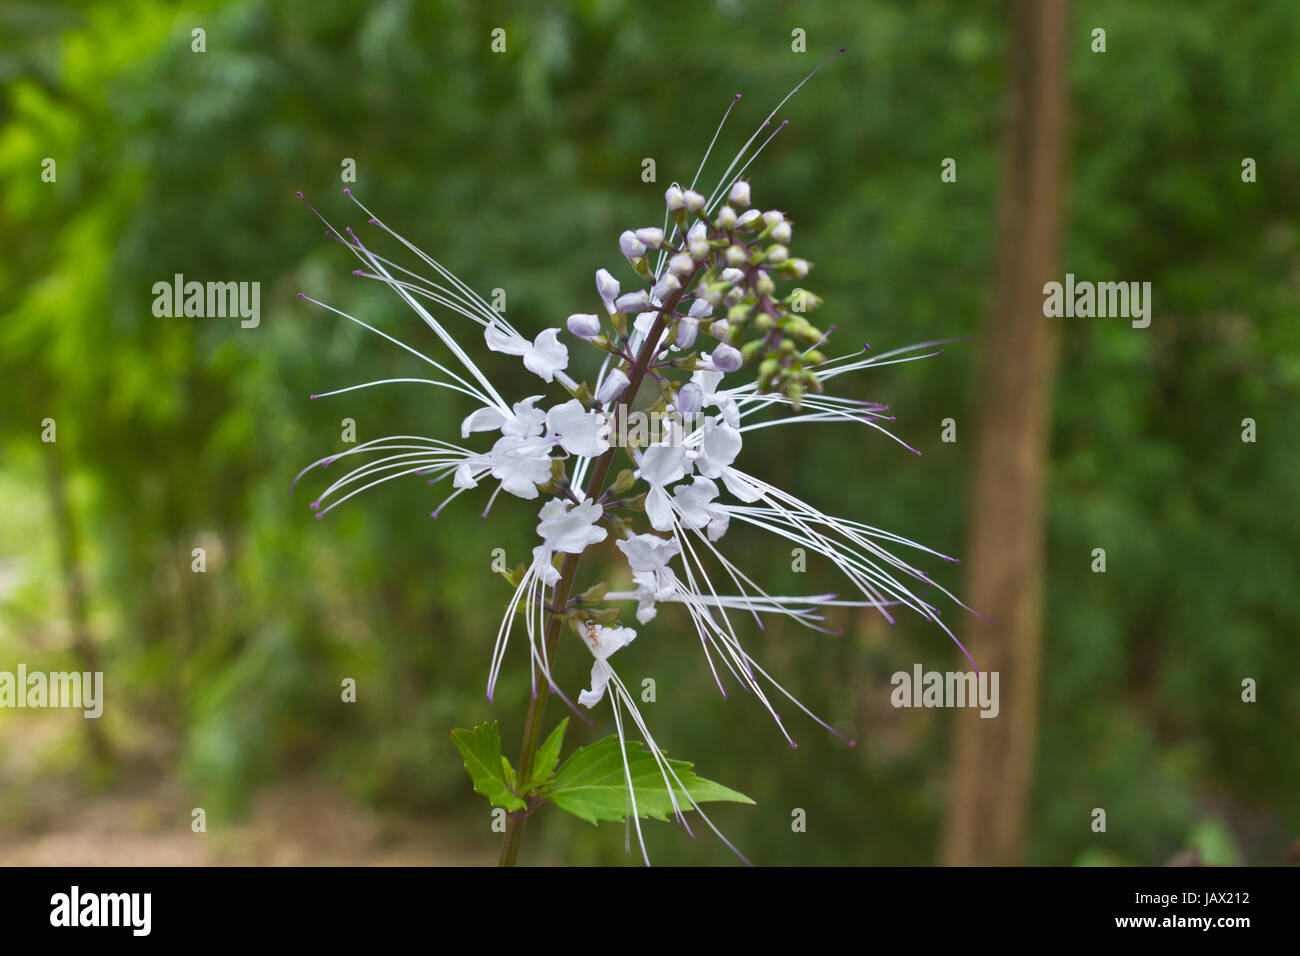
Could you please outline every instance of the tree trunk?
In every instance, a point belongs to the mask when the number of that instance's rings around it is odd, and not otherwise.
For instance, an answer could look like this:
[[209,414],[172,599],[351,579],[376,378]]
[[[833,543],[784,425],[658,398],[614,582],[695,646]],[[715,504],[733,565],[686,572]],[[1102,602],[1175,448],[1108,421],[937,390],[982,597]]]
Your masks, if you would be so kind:
[[1043,490],[1047,461],[1056,331],[1053,321],[1043,315],[1043,284],[1059,277],[1066,82],[1066,0],[1014,0],[1010,3],[1009,98],[999,210],[999,246],[993,310],[984,335],[968,542],[966,603],[996,623],[972,619],[967,646],[981,670],[998,671],[1002,705],[996,719],[980,718],[977,708],[956,711],[954,754],[942,858],[947,865],[1013,865],[1022,863],[1036,735],[1040,662],[1043,553]]

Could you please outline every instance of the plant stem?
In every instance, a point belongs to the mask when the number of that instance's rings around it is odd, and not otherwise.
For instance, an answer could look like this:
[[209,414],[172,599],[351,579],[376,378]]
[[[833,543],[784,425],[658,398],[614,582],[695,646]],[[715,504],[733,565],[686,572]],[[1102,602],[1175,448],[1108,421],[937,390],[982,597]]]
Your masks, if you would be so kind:
[[[694,272],[661,306],[629,376],[629,384],[615,404],[615,411],[621,405],[630,403],[638,391],[657,349],[666,322],[693,276]],[[543,682],[539,691],[530,701],[525,720],[522,746],[516,778],[522,783],[531,779],[535,757],[540,738],[545,707],[549,693],[549,683]],[[553,668],[563,621],[563,610],[566,606],[574,583],[581,555],[568,553],[562,565],[560,576],[555,588],[553,606],[557,611],[550,619],[544,639],[546,659]],[[509,814],[499,861],[500,866],[515,866],[526,821],[525,811]],[[618,447],[612,444],[610,448],[597,460],[585,488],[585,498],[595,501],[604,489]]]

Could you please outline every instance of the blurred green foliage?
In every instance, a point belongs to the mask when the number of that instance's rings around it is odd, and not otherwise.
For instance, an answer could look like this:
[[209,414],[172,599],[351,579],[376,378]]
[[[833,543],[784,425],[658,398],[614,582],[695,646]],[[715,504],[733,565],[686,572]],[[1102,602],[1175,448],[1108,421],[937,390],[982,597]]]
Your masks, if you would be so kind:
[[[828,425],[757,434],[745,454],[764,474],[817,504],[961,555],[976,353],[991,290],[1004,84],[1005,11],[1000,3],[562,2],[5,2],[0,8],[0,213],[11,251],[0,259],[0,668],[18,660],[72,666],[39,422],[55,418],[89,581],[91,623],[115,701],[104,721],[123,750],[147,727],[165,729],[170,764],[219,816],[238,812],[266,782],[300,772],[320,775],[373,804],[461,822],[494,841],[448,732],[499,718],[508,753],[517,746],[529,681],[517,646],[492,707],[483,698],[487,658],[507,589],[488,570],[493,547],[522,558],[531,542],[536,506],[502,499],[487,522],[470,496],[429,522],[435,492],[417,480],[378,488],[319,522],[287,486],[299,467],[341,445],[340,419],[355,417],[359,435],[452,433],[466,409],[448,394],[402,385],[309,402],[308,394],[376,378],[416,374],[411,356],[295,298],[301,289],[426,350],[434,338],[386,289],[351,276],[352,263],[293,194],[302,188],[329,219],[359,223],[340,191],[341,160],[356,159],[360,199],[480,291],[505,288],[513,322],[531,332],[592,306],[595,268],[621,269],[617,232],[661,220],[663,187],[690,177],[730,96],[745,93],[719,148],[728,156],[793,84],[830,51],[850,49],[787,107],[791,123],[751,170],[757,203],[789,211],[842,349],[975,335],[935,359],[878,370],[851,386],[855,396],[888,402],[919,459],[878,435]],[[1082,277],[1152,282],[1156,309],[1146,332],[1118,320],[1065,320],[1052,445],[1043,702],[1031,834],[1031,862],[1162,862],[1183,847],[1206,844],[1217,859],[1277,863],[1300,822],[1296,453],[1300,438],[1296,215],[1300,176],[1300,11],[1295,2],[1089,2],[1072,11],[1067,269]],[[758,807],[721,807],[714,817],[753,860],[772,863],[928,863],[935,858],[948,760],[946,719],[887,705],[891,672],[959,664],[938,629],[844,614],[839,638],[771,626],[748,643],[795,694],[860,741],[854,751],[792,716],[793,752],[751,699],[719,699],[685,619],[666,609],[619,658],[629,684],[655,677],[659,701],[645,706],[659,741],[705,775],[756,797]],[[151,286],[173,276],[262,283],[262,322],[153,317]],[[524,858],[624,862],[623,833],[548,813],[529,826]],[[735,529],[726,542],[776,594],[838,588],[824,564],[793,575],[787,555]],[[646,831],[658,862],[727,862],[722,845],[653,823]],[[565,651],[558,667],[569,688],[585,680],[586,655]],[[524,388],[515,359],[491,356],[488,372]],[[609,716],[598,709],[596,728],[571,727],[571,745],[603,737]],[[1092,807],[1106,807],[1110,830],[1100,841],[1088,827]],[[190,573],[191,548],[208,547],[208,573]],[[339,703],[341,678],[358,679],[358,703]],[[1240,702],[1241,678],[1259,680],[1258,704]],[[0,735],[21,734],[21,716],[0,713]],[[1094,26],[1108,30],[1107,53],[1088,52]],[[960,589],[960,569],[932,567],[938,581]],[[958,183],[940,182],[941,159],[957,158]],[[807,30],[809,54],[791,53],[792,28]],[[490,53],[489,31],[507,29],[507,53]],[[958,443],[939,442],[944,417],[958,420]],[[1089,572],[1094,547],[1107,549],[1107,574]],[[807,810],[808,833],[790,832],[794,807]],[[1259,423],[1256,444],[1239,440],[1244,417]],[[641,182],[642,158],[656,159],[658,183]],[[1242,158],[1257,161],[1258,182],[1241,182]],[[57,160],[57,183],[41,181],[43,158]],[[205,28],[207,53],[191,52],[193,28]]]

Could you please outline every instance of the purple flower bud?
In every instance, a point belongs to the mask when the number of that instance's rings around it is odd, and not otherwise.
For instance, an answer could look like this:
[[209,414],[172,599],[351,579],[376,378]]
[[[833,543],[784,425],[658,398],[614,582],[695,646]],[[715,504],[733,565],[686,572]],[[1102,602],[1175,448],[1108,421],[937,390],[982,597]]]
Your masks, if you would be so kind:
[[703,195],[693,190],[688,190],[684,193],[683,197],[686,208],[693,213],[699,213],[705,208],[706,200]]
[[699,325],[697,319],[690,317],[684,317],[679,321],[675,343],[678,348],[688,350],[692,347],[697,337]]
[[597,290],[608,311],[614,312],[614,302],[620,294],[620,283],[606,269],[601,269],[596,272],[596,284]]
[[668,210],[673,211],[685,208],[685,203],[683,190],[678,185],[672,185],[665,191],[665,198]]
[[596,401],[606,406],[618,398],[629,385],[629,379],[622,371],[615,369],[610,371],[597,390],[595,397]]
[[662,302],[669,296],[681,289],[681,284],[677,277],[671,273],[664,275],[651,291],[651,297]]
[[646,249],[645,245],[638,239],[633,232],[629,230],[620,234],[619,241],[620,250],[629,259],[635,259],[644,256]]
[[775,226],[771,232],[771,236],[777,243],[788,244],[791,238],[792,230],[790,223],[786,221],[782,221]]
[[691,256],[686,254],[678,254],[671,257],[668,265],[669,271],[680,276],[688,275],[695,270],[695,263]]
[[686,237],[688,243],[708,238],[707,237],[707,230],[704,221],[697,221],[689,230]]
[[710,327],[710,331],[712,335],[718,338],[724,337],[728,332],[730,327],[728,322],[724,318],[714,322]]
[[638,229],[635,232],[635,237],[648,248],[653,249],[657,249],[662,245],[664,238],[664,234],[662,229],[655,227]]
[[729,198],[732,205],[743,208],[750,205],[750,186],[748,182],[739,179],[732,187]]
[[699,318],[712,316],[714,306],[706,300],[702,298],[696,298],[692,303],[689,310],[689,316],[693,318]]
[[724,343],[720,343],[709,356],[713,366],[719,371],[726,373],[733,372],[739,369],[743,363],[741,352],[737,349]]
[[625,313],[641,312],[650,306],[649,296],[644,289],[624,294],[615,301],[615,307],[617,311]]
[[773,226],[784,220],[784,213],[777,210],[770,210],[763,213],[762,218],[765,225],[769,226]]
[[734,283],[741,281],[744,277],[744,272],[738,268],[727,268],[722,271],[721,276],[723,281]]
[[760,219],[762,214],[757,209],[751,209],[742,214],[739,218],[738,223],[739,227],[748,227]]
[[573,314],[568,317],[566,325],[569,331],[580,338],[589,339],[600,333],[601,329],[601,322],[595,314]]
[[716,224],[719,229],[730,230],[736,227],[738,220],[735,210],[730,205],[724,205],[718,212],[716,218]]
[[703,392],[700,386],[692,381],[683,386],[679,392],[675,403],[677,411],[684,417],[692,417],[700,413],[703,402]]
[[703,260],[708,256],[710,249],[709,243],[702,239],[691,241],[688,246],[688,251],[691,258],[697,261]]

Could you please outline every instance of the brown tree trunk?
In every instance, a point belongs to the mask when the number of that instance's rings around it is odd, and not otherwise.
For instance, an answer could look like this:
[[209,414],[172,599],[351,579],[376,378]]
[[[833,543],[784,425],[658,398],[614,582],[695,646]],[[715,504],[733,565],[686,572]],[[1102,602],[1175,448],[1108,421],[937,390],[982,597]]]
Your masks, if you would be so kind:
[[[58,541],[64,593],[72,639],[72,648],[80,671],[94,673],[100,670],[99,654],[89,631],[85,581],[81,558],[80,533],[66,484],[63,456],[57,441],[46,445],[47,490]],[[111,759],[111,751],[98,717],[83,720],[91,757],[104,764]]]
[[980,718],[977,708],[956,711],[954,754],[942,861],[949,865],[1012,865],[1022,863],[1036,735],[1040,663],[1043,553],[1043,490],[1047,459],[1056,331],[1052,320],[1043,315],[1043,284],[1059,277],[1066,86],[1066,0],[1014,0],[1010,3],[1009,100],[999,210],[1000,239],[992,313],[984,334],[967,557],[966,601],[996,624],[973,619],[966,644],[980,669],[999,672],[1000,712],[994,719]]

